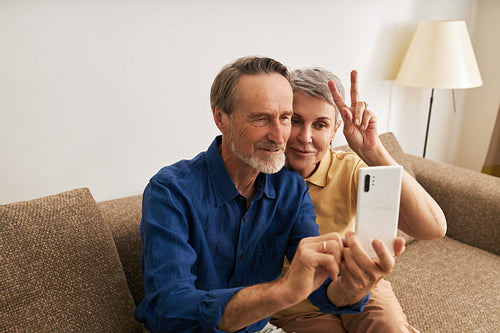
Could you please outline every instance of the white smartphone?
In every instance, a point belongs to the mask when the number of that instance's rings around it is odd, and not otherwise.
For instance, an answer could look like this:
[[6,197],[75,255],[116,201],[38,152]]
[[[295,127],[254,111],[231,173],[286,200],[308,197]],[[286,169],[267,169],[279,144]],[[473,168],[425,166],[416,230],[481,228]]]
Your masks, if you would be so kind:
[[357,198],[356,219],[356,233],[364,249],[371,259],[377,257],[372,245],[373,239],[379,239],[383,241],[394,257],[394,239],[396,238],[399,212],[402,176],[402,166],[377,166],[375,167],[364,167],[359,169]]

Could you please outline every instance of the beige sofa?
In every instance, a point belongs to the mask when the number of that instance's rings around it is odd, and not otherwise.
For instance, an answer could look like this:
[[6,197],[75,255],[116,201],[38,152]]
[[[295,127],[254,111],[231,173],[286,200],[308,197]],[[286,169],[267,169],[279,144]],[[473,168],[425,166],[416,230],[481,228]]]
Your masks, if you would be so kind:
[[[113,332],[140,332],[144,329],[133,320],[133,311],[144,294],[140,270],[140,258],[141,244],[139,234],[141,210],[141,195],[96,203],[88,189],[77,189],[43,198],[0,206],[0,332],[60,332],[64,331]],[[397,261],[397,266],[387,279],[392,283],[411,324],[423,332],[500,332],[500,179],[449,165],[404,154],[391,132],[380,136],[390,152],[429,192],[439,202],[448,220],[448,233],[444,239],[433,241],[418,241],[407,237],[406,251]]]

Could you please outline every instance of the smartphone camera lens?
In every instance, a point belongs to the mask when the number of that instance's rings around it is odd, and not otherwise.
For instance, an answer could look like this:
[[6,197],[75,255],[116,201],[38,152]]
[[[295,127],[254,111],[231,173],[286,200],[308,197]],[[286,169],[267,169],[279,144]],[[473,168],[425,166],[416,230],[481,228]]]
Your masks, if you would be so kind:
[[367,174],[365,177],[364,187],[364,191],[367,192],[369,191],[370,185],[370,177],[371,179],[370,175]]

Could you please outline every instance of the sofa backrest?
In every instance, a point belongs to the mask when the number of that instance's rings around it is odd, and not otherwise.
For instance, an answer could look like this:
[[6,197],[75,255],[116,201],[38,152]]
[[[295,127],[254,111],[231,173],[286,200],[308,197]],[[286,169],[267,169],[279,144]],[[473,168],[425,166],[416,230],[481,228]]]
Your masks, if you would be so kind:
[[88,189],[77,189],[55,195],[29,201],[9,204],[0,206],[0,331],[49,332],[83,331],[98,332],[141,332],[143,327],[134,320],[133,315],[135,308],[111,233]]
[[135,196],[100,202],[97,204],[105,220],[109,225],[121,260],[129,288],[137,306],[144,297],[144,289],[140,266],[142,246],[140,234],[142,195]]
[[418,181],[438,203],[446,216],[447,224],[447,236],[467,244],[477,247],[495,254],[500,255],[500,178],[456,166],[411,155],[407,155],[415,170]]

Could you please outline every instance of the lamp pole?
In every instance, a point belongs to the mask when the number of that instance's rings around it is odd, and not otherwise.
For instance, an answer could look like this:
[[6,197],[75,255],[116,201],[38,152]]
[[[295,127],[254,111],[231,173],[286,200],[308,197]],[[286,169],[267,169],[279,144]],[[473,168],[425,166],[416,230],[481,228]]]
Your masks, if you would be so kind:
[[432,106],[433,102],[434,88],[432,88],[432,90],[430,100],[429,112],[428,116],[426,132],[425,139],[423,154],[424,159],[426,155],[426,150],[428,135],[430,122]]

